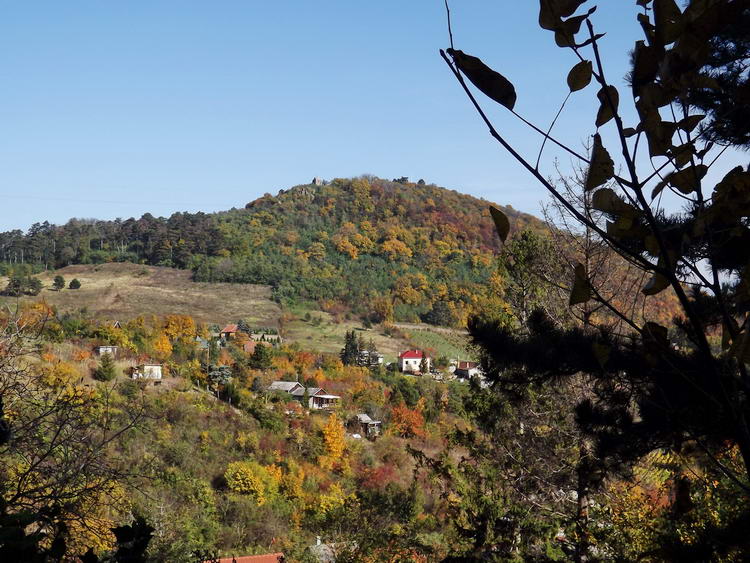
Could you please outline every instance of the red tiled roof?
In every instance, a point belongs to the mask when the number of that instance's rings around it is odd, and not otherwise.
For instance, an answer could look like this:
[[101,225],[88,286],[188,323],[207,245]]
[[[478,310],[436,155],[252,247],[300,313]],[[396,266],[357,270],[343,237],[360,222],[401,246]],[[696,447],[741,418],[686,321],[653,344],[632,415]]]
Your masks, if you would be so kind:
[[401,353],[399,356],[400,359],[421,359],[423,356],[423,352],[419,350],[408,350]]
[[467,370],[479,367],[477,362],[463,361],[459,361],[457,367],[457,369]]
[[221,333],[230,333],[237,332],[238,330],[238,325],[236,324],[227,324],[221,331]]
[[279,552],[279,553],[233,557],[226,557],[218,559],[219,563],[278,563],[284,561],[284,554]]

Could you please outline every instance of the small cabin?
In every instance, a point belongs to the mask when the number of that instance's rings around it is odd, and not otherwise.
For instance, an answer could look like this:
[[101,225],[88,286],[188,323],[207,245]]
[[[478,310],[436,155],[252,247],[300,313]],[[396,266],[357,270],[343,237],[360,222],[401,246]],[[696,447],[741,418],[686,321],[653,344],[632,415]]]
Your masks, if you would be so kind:
[[373,420],[369,415],[362,413],[356,416],[351,425],[357,432],[371,439],[372,439],[380,435],[382,428],[382,422],[377,420]]
[[142,364],[134,368],[132,372],[132,379],[142,379],[160,381],[163,375],[161,364]]
[[228,340],[234,338],[238,331],[238,324],[227,324],[220,332],[220,338],[224,340]]
[[453,372],[456,378],[463,379],[470,379],[476,376],[481,378],[482,374],[482,370],[477,362],[465,361],[458,361]]
[[117,357],[118,350],[118,346],[105,345],[103,346],[96,346],[95,351],[97,356],[102,356],[106,354],[110,355],[113,359]]

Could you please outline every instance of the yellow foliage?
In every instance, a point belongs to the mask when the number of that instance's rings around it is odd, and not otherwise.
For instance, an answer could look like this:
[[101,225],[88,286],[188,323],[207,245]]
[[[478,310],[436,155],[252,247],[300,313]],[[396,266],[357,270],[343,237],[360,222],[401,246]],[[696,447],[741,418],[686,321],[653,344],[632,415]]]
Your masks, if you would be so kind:
[[395,238],[391,238],[382,243],[382,250],[392,262],[403,258],[407,259],[412,257],[412,251],[405,243]]
[[341,422],[336,413],[332,413],[323,428],[324,443],[326,451],[326,455],[321,457],[321,466],[330,468],[340,461],[343,455],[345,447],[345,430]]
[[337,508],[342,506],[351,495],[346,495],[341,487],[338,483],[333,483],[327,493],[321,495],[318,499],[318,510],[321,514],[325,514]]
[[160,333],[154,340],[152,344],[153,350],[155,355],[158,359],[163,361],[170,357],[172,353],[172,345],[169,339],[165,333]]
[[359,252],[356,246],[349,241],[349,239],[339,235],[335,235],[333,239],[334,244],[337,251],[343,254],[347,254],[353,260],[358,258],[358,254]]
[[164,333],[172,342],[180,339],[186,341],[192,341],[197,332],[196,325],[192,317],[185,315],[167,315],[164,320]]
[[265,467],[253,461],[230,462],[225,474],[225,478],[230,489],[235,492],[252,496],[258,505],[262,505],[278,493],[280,479],[280,469],[274,465]]

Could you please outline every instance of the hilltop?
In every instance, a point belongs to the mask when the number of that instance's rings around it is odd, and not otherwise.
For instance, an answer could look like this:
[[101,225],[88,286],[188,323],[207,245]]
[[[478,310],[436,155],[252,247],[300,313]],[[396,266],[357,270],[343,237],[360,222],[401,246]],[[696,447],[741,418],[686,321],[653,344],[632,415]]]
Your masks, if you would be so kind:
[[[211,214],[176,213],[167,219],[145,215],[138,220],[93,221],[70,220],[66,225],[34,224],[26,234],[16,231],[0,233],[0,247],[4,261],[23,259],[28,263],[57,268],[78,264],[129,262],[191,270],[196,282],[224,282],[267,285],[278,303],[314,302],[333,315],[348,310],[373,322],[399,321],[461,326],[470,314],[501,306],[490,281],[496,272],[494,255],[500,248],[488,210],[489,202],[430,184],[362,177],[301,185],[253,200],[243,208]],[[527,226],[542,228],[541,221],[503,206],[515,231]]]

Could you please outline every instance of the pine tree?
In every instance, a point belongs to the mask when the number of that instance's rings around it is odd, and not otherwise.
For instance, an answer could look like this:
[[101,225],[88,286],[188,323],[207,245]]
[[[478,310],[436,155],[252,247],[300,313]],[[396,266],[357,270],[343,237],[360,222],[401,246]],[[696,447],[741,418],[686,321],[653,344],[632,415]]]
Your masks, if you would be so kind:
[[345,337],[345,345],[340,354],[343,365],[356,365],[359,355],[359,346],[356,333],[353,329],[352,331],[347,331]]
[[258,343],[249,361],[250,367],[256,369],[265,370],[271,367],[273,358],[273,355],[270,346],[262,343]]
[[105,382],[113,380],[116,377],[117,373],[115,362],[110,354],[104,354],[101,358],[99,366],[95,370],[93,374],[94,379]]

